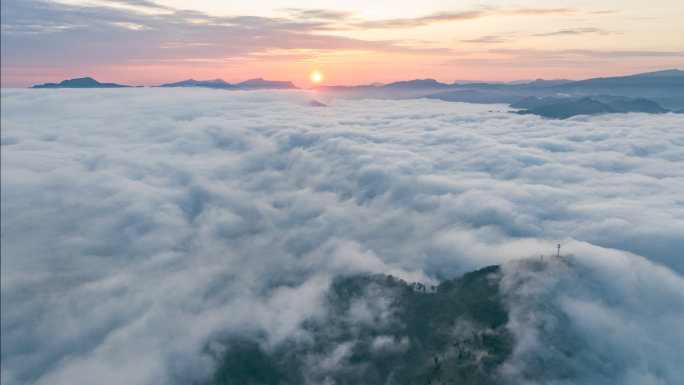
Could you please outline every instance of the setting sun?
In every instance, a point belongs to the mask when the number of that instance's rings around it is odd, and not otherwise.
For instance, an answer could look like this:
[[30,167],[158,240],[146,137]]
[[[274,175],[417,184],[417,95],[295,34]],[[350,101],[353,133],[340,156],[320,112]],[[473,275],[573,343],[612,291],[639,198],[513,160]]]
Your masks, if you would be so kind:
[[316,73],[312,75],[312,80],[315,82],[320,82],[322,78],[322,76],[318,73]]

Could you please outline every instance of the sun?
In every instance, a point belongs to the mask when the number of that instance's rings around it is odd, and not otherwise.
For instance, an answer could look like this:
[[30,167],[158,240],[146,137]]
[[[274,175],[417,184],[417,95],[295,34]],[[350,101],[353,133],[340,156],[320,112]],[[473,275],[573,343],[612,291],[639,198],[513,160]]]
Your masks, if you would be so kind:
[[312,80],[317,83],[321,81],[322,79],[322,75],[318,73],[314,73],[312,76]]

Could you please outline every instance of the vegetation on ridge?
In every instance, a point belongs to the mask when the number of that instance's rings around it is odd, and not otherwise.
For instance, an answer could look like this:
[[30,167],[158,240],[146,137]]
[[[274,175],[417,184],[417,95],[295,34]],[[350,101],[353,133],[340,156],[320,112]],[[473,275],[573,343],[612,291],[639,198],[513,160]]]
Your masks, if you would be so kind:
[[499,266],[491,266],[467,274],[459,279],[445,281],[436,287],[427,288],[419,283],[409,283],[391,276],[380,275],[347,277],[335,280],[326,298],[327,316],[322,319],[306,319],[301,326],[312,337],[303,341],[289,341],[267,348],[261,336],[233,336],[224,341],[225,351],[214,356],[220,362],[210,384],[287,384],[320,383],[351,384],[474,384],[494,383],[495,370],[510,354],[512,345],[511,338],[505,327],[509,317],[498,294]]

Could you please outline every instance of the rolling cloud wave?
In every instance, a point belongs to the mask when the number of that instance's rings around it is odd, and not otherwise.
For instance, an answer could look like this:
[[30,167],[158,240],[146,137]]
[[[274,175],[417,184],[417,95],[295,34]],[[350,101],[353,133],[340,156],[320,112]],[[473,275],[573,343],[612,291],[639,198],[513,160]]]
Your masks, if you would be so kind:
[[[269,344],[308,338],[300,322],[324,315],[323,296],[335,276],[382,272],[429,285],[485,265],[504,263],[501,288],[511,315],[509,327],[517,339],[515,352],[502,368],[502,375],[534,383],[529,373],[552,381],[567,373],[597,383],[608,378],[632,378],[655,383],[674,383],[683,377],[677,346],[684,338],[674,325],[684,322],[683,204],[684,178],[682,116],[618,114],[555,121],[504,113],[505,106],[474,105],[427,100],[397,101],[333,101],[325,108],[310,108],[308,92],[228,92],[194,89],[136,89],[128,90],[2,90],[2,383],[71,384],[109,383],[150,384],[187,383],[211,374],[215,362],[202,350],[220,333],[264,333]],[[559,372],[543,372],[527,364],[533,356],[557,361]],[[583,348],[565,346],[566,340],[553,340],[557,332],[583,342]],[[551,257],[559,241],[566,258]]]

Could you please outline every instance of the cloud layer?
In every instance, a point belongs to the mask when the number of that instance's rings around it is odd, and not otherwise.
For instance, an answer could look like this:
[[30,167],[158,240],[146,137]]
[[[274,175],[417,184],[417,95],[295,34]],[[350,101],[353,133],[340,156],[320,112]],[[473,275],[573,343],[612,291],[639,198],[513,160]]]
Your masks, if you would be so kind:
[[603,384],[676,384],[684,381],[684,371],[678,363],[684,361],[684,333],[679,325],[684,321],[684,278],[662,267],[655,266],[642,258],[613,250],[599,250],[577,244],[577,255],[560,258],[546,257],[510,262],[503,265],[503,278],[500,286],[509,307],[510,321],[507,328],[515,335],[516,347],[512,356],[498,369],[502,384],[569,384],[580,383]]
[[[513,284],[507,289],[512,313],[532,302],[553,304],[578,321],[572,330],[584,337],[597,334],[581,323],[587,305],[615,310],[615,318],[632,322],[618,327],[617,337],[645,325],[642,343],[664,339],[653,327],[681,320],[681,275],[684,269],[681,251],[684,247],[684,177],[682,116],[633,114],[581,117],[560,121],[504,113],[505,106],[475,105],[426,100],[396,101],[331,101],[326,108],[309,108],[309,92],[231,92],[197,89],[132,89],[128,90],[2,90],[2,382],[49,384],[111,383],[148,384],[186,383],[211,373],[214,362],[202,350],[218,333],[242,331],[263,332],[272,343],[306,336],[299,325],[305,318],[322,316],[320,302],[334,276],[371,272],[386,273],[429,284],[487,265],[553,252],[560,241],[563,252],[576,254],[571,269],[602,272],[574,277],[558,269],[533,277],[534,285],[565,281],[554,297],[531,297]],[[510,364],[523,377],[525,354],[538,354],[545,344],[521,345]],[[649,299],[661,296],[663,304],[676,304],[673,313],[649,311]],[[642,296],[631,300],[621,278],[634,275]],[[522,263],[508,265],[509,283],[528,271]],[[667,360],[667,342],[652,355]],[[682,374],[667,366],[667,379]],[[621,346],[608,335],[605,347]],[[524,326],[514,330],[527,342]]]

